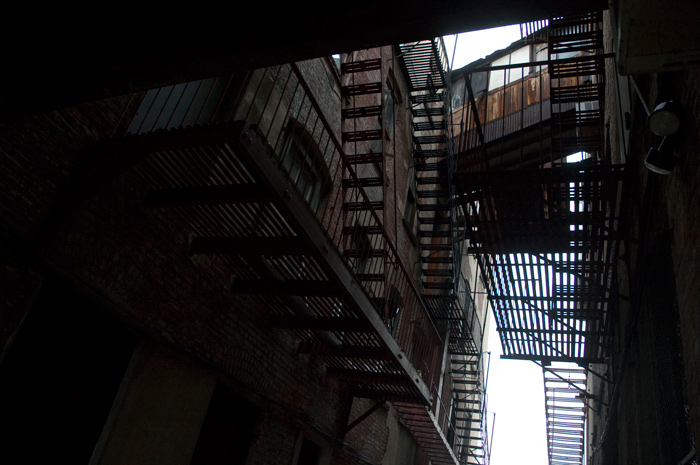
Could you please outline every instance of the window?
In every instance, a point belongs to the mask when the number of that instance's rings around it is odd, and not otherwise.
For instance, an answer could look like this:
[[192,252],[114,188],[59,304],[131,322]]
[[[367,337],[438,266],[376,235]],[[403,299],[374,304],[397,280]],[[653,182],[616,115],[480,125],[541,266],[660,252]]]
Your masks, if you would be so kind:
[[211,121],[221,100],[228,82],[227,78],[211,78],[148,90],[127,130],[128,134],[140,134],[162,129],[169,129],[206,124]]
[[366,234],[366,229],[360,220],[356,220],[354,225],[352,234],[350,237],[350,248],[353,252],[353,258],[354,262],[352,268],[358,275],[364,274],[370,272],[370,262],[372,254],[372,250],[373,246],[370,237]]
[[404,208],[404,214],[403,219],[411,234],[411,238],[415,243],[418,233],[418,227],[416,203],[416,198],[413,186],[410,186],[407,191],[406,200]]
[[403,308],[403,302],[398,290],[393,286],[390,292],[385,311],[385,322],[392,336],[396,336],[401,318],[401,312]]
[[317,211],[323,197],[330,187],[330,179],[324,159],[318,150],[316,143],[301,124],[291,119],[286,130],[280,156],[282,166],[312,210]]
[[[499,88],[523,78],[523,67],[515,67],[506,69],[491,71],[489,82],[489,91]],[[530,47],[527,46],[514,51],[507,55],[497,59],[490,64],[493,66],[500,66],[527,63],[530,61]]]
[[465,88],[465,80],[460,78],[456,83],[452,84],[451,89],[451,110],[454,111],[460,108],[464,104]]

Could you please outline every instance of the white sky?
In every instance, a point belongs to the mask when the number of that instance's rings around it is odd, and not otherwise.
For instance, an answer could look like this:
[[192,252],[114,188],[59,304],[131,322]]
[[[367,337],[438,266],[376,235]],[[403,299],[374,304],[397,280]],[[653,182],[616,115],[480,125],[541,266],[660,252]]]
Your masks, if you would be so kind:
[[482,58],[498,50],[505,48],[513,42],[521,38],[519,25],[515,25],[477,31],[456,35],[444,36],[444,41],[448,55],[451,61],[455,47],[455,37],[457,44],[456,54],[454,52],[454,62],[451,69],[458,69],[480,58]]
[[[491,324],[488,349],[491,353],[488,386],[488,414],[489,428],[494,430],[491,454],[491,465],[547,465],[545,401],[542,370],[534,362],[500,359],[502,353],[498,336],[495,329],[495,324]],[[458,69],[497,50],[502,49],[521,38],[519,25],[516,25],[443,37],[450,60],[454,52],[453,69]]]

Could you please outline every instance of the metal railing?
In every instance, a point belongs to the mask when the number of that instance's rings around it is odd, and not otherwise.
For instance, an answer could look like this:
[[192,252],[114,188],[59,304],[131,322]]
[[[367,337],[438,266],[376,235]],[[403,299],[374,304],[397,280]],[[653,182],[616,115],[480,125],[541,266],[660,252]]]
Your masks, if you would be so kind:
[[319,102],[305,79],[303,64],[288,64],[255,71],[251,77],[246,91],[241,94],[230,119],[245,119],[268,146],[279,167],[306,200],[330,242],[335,246],[357,278],[356,282],[368,295],[393,336],[428,386],[433,386],[439,374],[439,351],[442,340],[424,306],[417,288],[383,226],[381,216],[373,207],[378,200],[371,198],[366,189],[346,189],[351,186],[357,187],[362,183],[348,158],[343,152],[339,137],[340,125],[334,127],[326,115],[340,113],[334,102]]

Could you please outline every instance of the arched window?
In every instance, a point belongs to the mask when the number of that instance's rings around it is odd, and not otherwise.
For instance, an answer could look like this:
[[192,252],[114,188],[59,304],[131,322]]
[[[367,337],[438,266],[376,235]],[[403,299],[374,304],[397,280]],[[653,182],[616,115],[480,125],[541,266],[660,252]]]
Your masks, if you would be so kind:
[[313,211],[317,211],[323,197],[329,190],[331,186],[330,178],[325,161],[316,143],[312,137],[300,123],[294,120],[289,120],[284,134],[284,138],[279,155],[283,168],[288,174],[290,179],[307,202]]

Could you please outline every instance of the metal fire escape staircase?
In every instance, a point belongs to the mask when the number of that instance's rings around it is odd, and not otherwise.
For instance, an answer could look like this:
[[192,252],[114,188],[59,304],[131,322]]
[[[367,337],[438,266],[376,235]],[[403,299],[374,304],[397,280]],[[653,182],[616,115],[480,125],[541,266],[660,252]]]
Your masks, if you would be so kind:
[[[341,66],[342,98],[342,134],[343,150],[356,175],[356,179],[343,179],[343,191],[345,218],[344,229],[346,240],[344,254],[355,274],[365,287],[374,289],[374,295],[384,296],[374,299],[374,303],[387,327],[393,334],[395,298],[384,284],[386,273],[390,272],[391,265],[387,262],[384,248],[388,245],[384,233],[385,214],[384,203],[385,184],[384,165],[386,133],[384,83],[382,47],[354,52],[344,57]],[[450,448],[432,412],[420,403],[395,401],[394,405],[411,432],[434,464],[454,464],[456,457],[453,451],[445,452]],[[364,191],[364,200],[358,195]]]
[[[604,58],[602,53],[603,43],[602,29],[599,25],[602,20],[602,14],[598,12],[577,16],[552,19],[549,26],[548,51],[551,66],[549,71],[551,92],[552,136],[553,160],[560,160],[570,154],[579,152],[598,153],[601,149],[601,134],[602,120],[600,103],[604,96]],[[575,54],[572,60],[560,60],[561,54]]]
[[[604,103],[604,64],[608,56],[602,53],[602,14],[593,13],[549,20],[548,59],[546,66],[539,64],[537,74],[520,82],[544,81],[534,102],[520,105],[521,119],[530,108],[540,108],[549,96],[551,112],[540,112],[540,119],[508,137],[525,142],[536,130],[541,138],[537,152],[508,158],[517,144],[504,144],[505,138],[469,145],[473,160],[461,162],[454,178],[465,214],[470,248],[480,262],[505,358],[531,360],[542,366],[545,384],[549,456],[551,465],[579,465],[583,463],[585,435],[586,377],[591,374],[590,364],[602,362],[609,353],[614,319],[614,273],[621,234],[619,230],[619,199],[624,179],[624,166],[611,164],[604,150],[603,115]],[[567,160],[568,156],[583,152],[578,163]],[[472,102],[469,118],[480,120]]]
[[[378,288],[378,295],[385,295],[383,302],[375,302],[378,308],[386,312],[386,291],[383,287],[385,268],[385,257],[383,227],[384,218],[378,216],[384,212],[384,110],[383,93],[382,48],[375,48],[344,55],[341,65],[342,98],[342,137],[343,149],[350,164],[357,174],[354,179],[347,176],[343,179],[345,221],[344,228],[346,240],[344,253],[357,277],[367,286]],[[382,318],[388,323],[389,316],[383,313]],[[366,197],[360,196],[360,190],[364,191]]]
[[400,45],[401,54],[408,73],[411,89],[411,109],[413,136],[413,146],[418,218],[418,238],[421,250],[423,298],[434,320],[449,328],[449,352],[452,376],[452,399],[443,399],[443,403],[452,404],[452,432],[457,436],[458,457],[462,463],[484,464],[485,441],[482,423],[484,415],[484,393],[481,351],[481,330],[474,314],[473,302],[469,292],[460,292],[461,235],[454,198],[454,185],[450,182],[456,166],[451,133],[451,113],[449,105],[449,67],[441,38]]
[[[549,23],[548,49],[550,68],[549,73],[550,77],[552,128],[552,159],[561,161],[570,154],[582,152],[599,159],[602,151],[602,103],[604,99],[604,70],[602,12],[594,12],[589,14],[551,19]],[[543,365],[547,423],[547,441],[550,465],[583,465],[585,441],[586,389],[587,370],[573,363]],[[579,301],[571,305],[560,305],[559,314],[567,314],[560,307],[576,307],[580,316],[581,324],[590,329],[601,331],[606,325],[601,311],[591,311],[591,306],[596,310],[602,309],[605,292],[601,287],[607,287],[604,280],[583,280],[567,286],[561,285],[554,291],[562,299],[573,298]],[[579,197],[589,203],[598,201],[599,193],[578,191]],[[594,256],[589,255],[590,262],[586,266],[589,276],[601,275],[591,270],[597,265]],[[561,54],[574,55],[574,61],[558,60]],[[598,237],[585,238],[591,242],[603,240]],[[583,259],[587,254],[577,253],[574,258]]]

